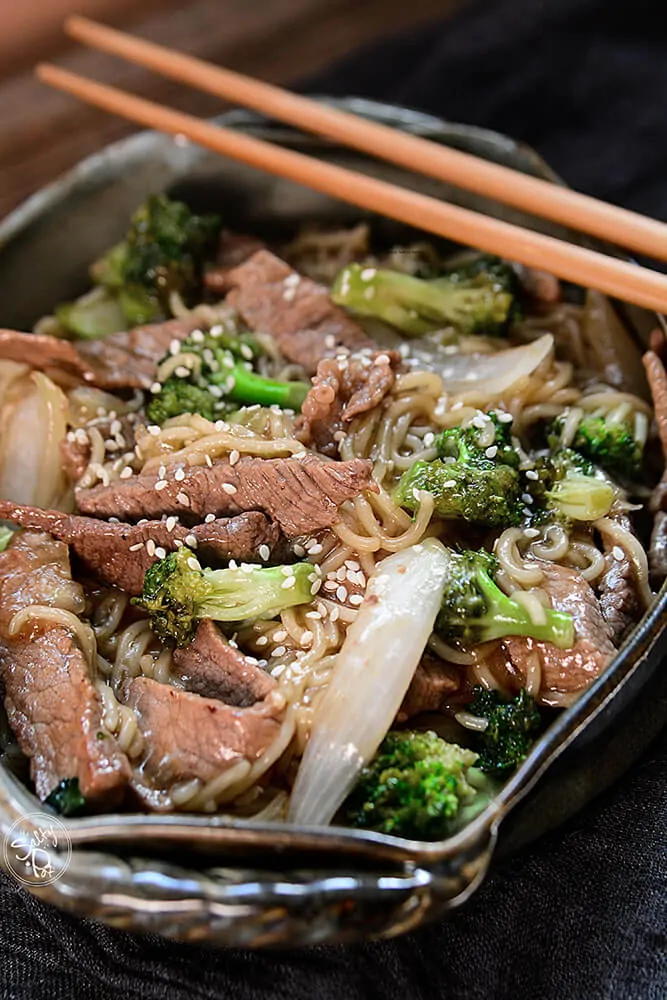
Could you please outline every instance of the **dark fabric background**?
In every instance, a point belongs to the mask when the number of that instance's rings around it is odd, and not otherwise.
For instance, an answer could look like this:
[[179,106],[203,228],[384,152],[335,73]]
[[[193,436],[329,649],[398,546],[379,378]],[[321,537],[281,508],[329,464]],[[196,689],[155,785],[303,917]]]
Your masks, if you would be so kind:
[[[288,954],[212,952],[150,938],[140,939],[64,916],[39,903],[0,876],[0,999],[5,1000],[108,1000],[208,998],[310,1000],[427,1000],[438,997],[465,1000],[664,1000],[667,993],[667,738],[665,733],[627,777],[567,826],[499,868],[466,907],[444,924],[430,926],[396,941]],[[355,93],[410,105],[463,121],[495,128],[532,143],[573,186],[667,219],[667,25],[656,0],[507,0],[476,5],[458,18],[356,54],[310,84],[318,92]]]

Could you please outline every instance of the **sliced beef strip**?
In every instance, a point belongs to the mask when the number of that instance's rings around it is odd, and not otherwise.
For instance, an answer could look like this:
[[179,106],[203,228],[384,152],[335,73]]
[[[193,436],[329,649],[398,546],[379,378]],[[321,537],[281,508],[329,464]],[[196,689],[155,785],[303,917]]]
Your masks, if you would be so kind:
[[[633,563],[625,552],[613,543],[604,534],[603,541],[605,552],[605,567],[598,582],[600,608],[605,619],[611,628],[613,641],[618,645],[642,614],[643,607],[637,588],[636,574]],[[632,525],[627,515],[617,515],[616,519],[625,530],[632,531]]]
[[302,411],[297,423],[297,437],[309,446],[313,446],[330,457],[336,457],[338,453],[337,435],[357,416],[371,410],[382,401],[394,384],[396,372],[401,362],[400,354],[394,350],[370,354],[356,354],[346,358],[326,358],[319,362],[312,386],[302,406]]
[[572,615],[575,628],[575,643],[572,648],[563,650],[548,642],[537,642],[529,638],[519,637],[507,637],[485,661],[491,670],[502,678],[505,683],[513,681],[517,688],[524,686],[528,675],[530,658],[535,651],[540,659],[542,673],[538,703],[550,705],[552,693],[573,693],[583,690],[608,666],[616,651],[612,638],[612,628],[604,619],[597,599],[591,587],[576,571],[546,562],[541,565],[544,572],[543,587],[551,599],[554,609]]
[[248,707],[266,698],[276,687],[276,681],[253,660],[245,655],[227,641],[215,623],[208,618],[200,622],[194,640],[190,645],[174,650],[172,672],[187,691],[209,698],[213,698],[238,707]]
[[113,736],[103,730],[103,703],[90,678],[88,663],[73,633],[67,628],[37,620],[16,636],[9,636],[9,625],[15,613],[31,605],[56,603],[78,613],[84,609],[84,599],[80,586],[71,580],[67,546],[43,534],[19,533],[0,556],[0,679],[4,688],[6,713],[22,750],[30,759],[31,772],[39,799],[45,799],[63,779],[78,778],[82,795],[92,804],[108,806],[120,801],[131,774],[129,763]]
[[163,322],[139,326],[131,330],[113,334],[101,339],[81,342],[78,346],[79,354],[89,363],[96,373],[94,383],[108,389],[129,388],[148,388],[155,381],[157,365],[167,352],[173,340],[183,340],[204,323],[202,316],[195,310],[186,317],[173,319]]
[[445,709],[452,696],[458,692],[462,685],[462,671],[453,665],[427,653],[423,657],[415,673],[397,716],[397,721],[402,722],[425,712],[440,712]]
[[288,360],[300,364],[310,373],[314,373],[320,360],[342,346],[352,351],[376,347],[358,324],[332,302],[329,290],[295,271],[285,262],[267,250],[261,250],[226,275],[231,289],[226,301],[236,308],[251,329],[272,335],[282,353]]
[[291,458],[266,459],[244,458],[233,466],[223,462],[185,469],[184,479],[176,480],[172,471],[168,470],[165,477],[166,486],[157,491],[155,476],[137,476],[88,490],[78,490],[76,496],[77,504],[84,513],[104,517],[114,516],[130,520],[167,514],[176,514],[200,520],[207,514],[232,515],[245,510],[262,510],[278,523],[288,537],[307,534],[336,523],[339,505],[366,490],[377,490],[371,478],[372,466],[370,461],[359,459],[346,462],[329,462],[309,455],[302,460]]
[[[186,317],[137,327],[131,330],[112,334],[99,340],[79,341],[76,346],[70,342],[46,335],[32,334],[0,329],[0,357],[23,362],[43,371],[55,381],[68,387],[81,382],[112,390],[124,388],[149,388],[155,379],[157,364],[167,352],[172,341],[184,339],[197,328],[214,322],[217,307],[206,307],[206,312],[194,311]],[[223,306],[220,311],[226,316],[230,310]]]
[[239,708],[139,676],[127,683],[125,701],[135,712],[146,746],[145,756],[135,776],[133,787],[138,795],[149,808],[158,811],[169,811],[173,807],[168,796],[174,785],[198,779],[205,784],[242,761],[255,762],[279,734],[284,712],[284,700],[276,693],[270,693],[266,700],[247,708]]
[[26,528],[44,531],[69,545],[88,570],[104,582],[131,594],[141,594],[145,573],[157,560],[154,548],[161,547],[166,551],[173,551],[178,540],[182,543],[194,535],[197,550],[205,558],[216,560],[235,559],[246,562],[262,561],[258,550],[265,544],[271,554],[281,543],[280,529],[257,510],[234,517],[197,525],[191,529],[179,524],[168,527],[165,521],[148,521],[140,525],[131,525],[14,504],[10,501],[0,501],[0,517]]
[[265,242],[251,235],[235,233],[229,230],[223,230],[220,237],[215,265],[204,273],[204,285],[206,289],[217,295],[223,295],[230,289],[228,277],[230,270],[242,264],[256,252],[265,248]]
[[651,575],[651,583],[656,590],[660,588],[667,577],[667,512],[660,510],[655,514],[649,549],[649,563]]
[[651,350],[644,355],[644,364],[653,400],[656,421],[666,466],[660,482],[653,491],[649,506],[654,515],[654,522],[648,554],[652,585],[659,587],[667,576],[667,373],[665,369],[665,360],[667,356],[667,346],[664,334],[659,330],[654,330],[651,336]]
[[44,371],[49,378],[65,388],[69,388],[82,382],[99,385],[97,371],[79,353],[71,342],[47,335],[41,335],[4,329],[0,331],[0,358],[26,364],[35,369]]

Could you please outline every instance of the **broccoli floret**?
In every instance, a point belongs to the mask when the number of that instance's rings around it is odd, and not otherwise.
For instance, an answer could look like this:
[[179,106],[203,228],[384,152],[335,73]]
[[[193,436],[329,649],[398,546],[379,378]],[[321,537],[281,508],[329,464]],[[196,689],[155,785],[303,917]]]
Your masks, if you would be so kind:
[[[147,408],[147,415],[153,423],[162,424],[167,418],[186,413],[198,413],[210,420],[220,417],[235,409],[230,404],[257,404],[268,407],[274,405],[284,408],[299,410],[310,388],[308,383],[296,381],[280,381],[261,376],[253,370],[253,364],[262,353],[256,341],[248,335],[224,333],[215,327],[208,333],[197,332],[182,342],[175,369],[170,355],[158,366],[158,380]],[[160,373],[168,359],[170,373],[163,383],[160,382]]]
[[161,195],[152,195],[135,213],[124,241],[110,252],[111,260],[105,259],[93,266],[93,274],[109,287],[118,287],[125,315],[137,324],[169,313],[169,295],[176,291],[188,304],[201,293],[204,261],[213,249],[222,220],[216,215],[197,216],[183,203]]
[[419,491],[428,491],[435,499],[435,512],[445,518],[461,518],[467,521],[492,527],[518,525],[522,521],[524,506],[521,500],[521,481],[516,467],[519,463],[519,456],[511,445],[511,435],[508,425],[500,423],[495,414],[492,419],[496,426],[495,443],[485,449],[479,442],[482,429],[474,425],[449,429],[442,432],[435,441],[440,458],[430,461],[418,461],[402,475],[395,492],[395,501],[413,512],[419,506]]
[[456,552],[449,550],[449,565],[444,587],[441,609],[436,620],[435,631],[447,640],[458,640],[469,646],[508,636],[527,636],[539,641],[548,641],[560,648],[570,648],[574,643],[574,626],[570,615],[544,608],[544,620],[537,624],[523,604],[501,592],[494,579],[498,566],[496,558],[484,550]]
[[444,838],[483,809],[495,791],[494,784],[474,768],[478,756],[474,752],[446,742],[433,732],[389,731],[375,757],[364,770],[344,806],[345,821],[350,825],[410,839],[435,840]]
[[165,381],[158,393],[153,393],[152,398],[146,409],[146,416],[151,424],[161,425],[168,419],[187,413],[198,414],[211,421],[216,419],[221,414],[215,410],[215,400],[209,391],[183,379],[172,377]]
[[594,521],[608,513],[616,497],[616,492],[612,484],[596,471],[595,467],[587,458],[570,449],[559,449],[548,456],[537,458],[533,472],[533,477],[526,481],[525,487],[533,498],[533,521],[540,522],[554,518],[567,520]]
[[202,295],[204,265],[214,249],[216,237],[222,222],[216,215],[197,216],[183,203],[161,195],[153,195],[135,212],[126,236],[91,266],[91,277],[97,287],[72,303],[64,303],[56,308],[56,317],[65,333],[84,339],[94,339],[145,323],[163,319],[171,316],[170,295],[175,292],[189,305],[194,304]]
[[[638,480],[641,476],[645,435],[638,433],[637,420],[634,415],[617,418],[618,414],[613,411],[605,416],[584,414],[579,423],[571,445],[574,450],[613,476],[617,475],[630,480]],[[551,447],[559,447],[566,417],[560,416],[550,427],[548,437]]]
[[156,563],[146,573],[141,597],[133,598],[134,603],[149,614],[153,630],[162,640],[172,640],[182,646],[190,640],[200,619],[207,618],[224,622],[239,622],[251,619],[272,617],[286,608],[312,601],[312,588],[317,579],[313,566],[307,561],[290,566],[260,567],[248,564],[219,570],[202,569],[191,551],[183,546]]
[[505,266],[499,261],[495,269],[489,265],[469,266],[433,280],[424,280],[401,272],[352,264],[343,269],[335,279],[332,291],[334,301],[360,314],[378,318],[412,336],[419,336],[439,328],[451,326],[464,333],[500,334],[505,332],[514,315],[516,299],[515,291],[509,287],[509,280],[500,280],[500,272]]
[[79,779],[75,778],[63,779],[45,800],[45,805],[49,806],[62,815],[69,816],[79,814],[85,809],[86,801],[80,790]]
[[496,691],[488,691],[476,686],[473,690],[473,699],[466,709],[470,714],[487,720],[487,726],[479,737],[480,753],[476,765],[481,771],[500,777],[513,770],[524,760],[542,724],[542,720],[532,698],[524,689],[511,701],[505,701]]

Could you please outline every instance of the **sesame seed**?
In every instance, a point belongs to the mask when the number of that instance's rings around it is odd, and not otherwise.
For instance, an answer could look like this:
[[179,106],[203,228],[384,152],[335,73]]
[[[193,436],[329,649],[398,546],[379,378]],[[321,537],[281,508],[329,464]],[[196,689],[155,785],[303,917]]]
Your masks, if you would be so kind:
[[361,281],[371,281],[375,276],[377,272],[375,268],[366,268],[361,271],[360,275]]
[[292,576],[293,574],[293,568],[290,566],[282,566],[280,569],[282,575],[287,576]]
[[365,299],[369,300],[373,299],[376,293],[376,290],[374,286],[370,286],[365,289],[363,294]]
[[284,580],[281,586],[281,589],[290,589],[294,587],[296,583],[296,579],[293,575]]
[[179,354],[181,349],[181,343],[176,337],[170,342],[169,351],[172,356],[175,356]]
[[189,547],[193,549],[197,547],[197,539],[194,534],[190,533],[184,539],[185,544]]
[[513,419],[512,413],[507,412],[501,412],[497,414],[497,418],[499,422],[504,423],[511,423]]
[[221,483],[223,491],[229,495],[233,495],[237,493],[237,488],[233,484],[229,483]]
[[526,478],[535,481],[539,480],[539,474],[534,470],[530,469],[525,471]]
[[525,493],[521,495],[521,499],[525,504],[530,505],[534,503],[533,497],[529,494]]
[[240,458],[240,454],[238,450],[235,449],[230,452],[229,459],[229,463],[232,467],[238,462]]
[[156,547],[155,543],[152,539],[148,539],[145,544],[146,550],[149,556],[154,556],[156,551]]
[[320,543],[316,543],[310,546],[308,550],[308,555],[315,556],[322,553],[324,547]]
[[305,646],[311,645],[314,637],[313,632],[309,630],[305,630],[302,634],[300,641],[300,645]]
[[271,670],[271,674],[274,678],[278,678],[286,669],[286,664],[280,664]]
[[187,494],[182,492],[178,492],[176,496],[176,501],[189,508],[190,504],[190,500]]
[[464,405],[462,401],[458,401],[452,405],[451,410],[454,411],[458,410],[463,408],[463,404]]
[[335,578],[340,582],[345,581],[347,574],[347,570],[345,566],[342,566],[336,571]]
[[288,634],[286,630],[280,629],[273,633],[272,638],[273,641],[279,643],[283,642],[287,637]]
[[197,559],[193,556],[187,559],[187,563],[188,567],[194,571],[197,571],[201,569],[201,567]]
[[336,345],[336,339],[334,335],[330,334],[325,337],[324,345],[328,349],[333,349]]
[[160,561],[166,557],[166,551],[164,547],[158,546],[155,550],[155,555]]
[[156,482],[154,487],[155,491],[160,492],[165,489],[168,485],[168,481],[163,479]]
[[349,599],[350,603],[355,606],[358,606],[362,604],[364,599],[364,596],[360,594],[352,594]]
[[425,447],[431,447],[435,440],[435,435],[433,432],[429,432],[424,436],[423,443]]
[[286,649],[284,646],[280,645],[273,650],[271,654],[272,657],[280,657],[286,653]]
[[471,425],[479,429],[484,429],[486,422],[482,415],[478,413],[471,421]]
[[293,453],[292,458],[299,460],[300,460],[306,457],[307,453],[305,450],[300,450],[300,451]]
[[178,365],[174,370],[174,375],[179,378],[185,378],[190,377],[191,371],[188,367],[183,365]]
[[619,561],[619,562],[624,560],[625,556],[624,550],[619,546],[617,545],[612,548],[612,554],[615,560]]
[[339,585],[336,591],[336,595],[337,599],[341,602],[346,602],[348,595],[347,589],[343,585]]
[[203,331],[199,330],[194,330],[190,335],[190,339],[195,343],[202,343],[204,340],[204,336]]
[[260,557],[263,561],[267,561],[270,557],[270,549],[268,545],[264,544],[259,546],[259,553]]
[[331,622],[335,622],[338,620],[340,613],[338,607],[334,607],[331,611],[329,617]]
[[498,452],[498,448],[496,445],[492,445],[485,450],[485,454],[487,458],[491,459],[495,458]]
[[130,546],[129,549],[130,552],[135,552],[139,550],[143,547],[144,543],[143,542],[139,542]]
[[158,478],[160,479],[164,479],[166,474],[166,466],[161,464],[158,470]]
[[147,432],[153,436],[158,436],[160,433],[160,427],[157,425],[149,425],[147,428]]
[[262,647],[268,644],[268,637],[265,635],[260,635],[256,640],[255,646]]
[[322,585],[321,580],[318,579],[311,585],[310,592],[312,596],[315,596],[319,591]]
[[178,519],[175,515],[170,515],[166,520],[166,528],[168,532],[172,532],[177,524]]
[[345,560],[345,566],[349,569],[356,571],[360,570],[360,565],[357,561],[353,560]]
[[294,554],[300,557],[305,556],[306,552],[305,548],[299,544],[294,544],[293,547]]
[[205,460],[206,464],[210,469],[213,465],[213,462],[210,455],[207,452],[205,455]]
[[252,360],[253,356],[252,349],[246,344],[240,344],[240,352],[243,358],[247,360]]
[[305,613],[304,617],[309,619],[316,620],[321,620],[322,616],[320,612],[316,611],[310,611]]
[[148,519],[146,518],[142,518],[137,522],[137,526],[141,526],[148,523]]
[[120,473],[120,479],[127,479],[133,476],[133,469],[129,466],[125,466]]
[[[204,519],[205,524],[206,523],[211,523],[216,520],[216,515],[213,513],[208,513]],[[260,550],[261,552],[261,548],[260,546]]]
[[390,358],[386,353],[382,353],[377,355],[374,362],[375,365],[390,365]]
[[179,549],[183,547],[183,543],[181,539],[174,539],[174,544],[175,548]]
[[446,481],[442,484],[442,488],[445,489],[450,489],[455,487],[456,485],[456,480],[451,479]]

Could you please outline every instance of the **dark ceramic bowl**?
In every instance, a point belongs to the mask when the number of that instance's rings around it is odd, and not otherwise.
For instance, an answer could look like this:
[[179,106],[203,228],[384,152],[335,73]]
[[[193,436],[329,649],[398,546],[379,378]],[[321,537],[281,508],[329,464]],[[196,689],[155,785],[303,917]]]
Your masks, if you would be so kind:
[[[486,810],[458,835],[440,843],[422,843],[340,828],[304,829],[195,816],[109,815],[65,822],[72,852],[52,851],[54,879],[26,878],[31,891],[60,907],[128,929],[158,932],[175,938],[238,946],[297,946],[398,934],[461,904],[483,879],[495,850],[512,851],[569,817],[628,767],[661,726],[667,713],[667,683],[657,672],[667,649],[665,622],[667,593],[664,589],[604,675],[545,732],[524,763]],[[161,135],[141,133],[90,158],[14,212],[0,228],[1,325],[26,329],[57,301],[74,296],[85,288],[88,262],[121,236],[129,213],[151,192],[162,188],[186,197],[193,205],[219,208],[230,226],[276,238],[304,220],[358,221],[359,211],[302,188],[227,161]],[[559,183],[536,153],[501,135],[370,102],[347,99],[339,103],[363,115]],[[237,128],[447,199],[581,242],[577,236],[468,195],[241,112],[233,112],[223,120]],[[0,762],[0,844],[18,823],[26,835],[39,826],[40,805],[6,760]],[[625,319],[639,348],[660,318],[639,310],[626,310]],[[374,225],[382,240],[406,239],[406,227],[380,218]]]

